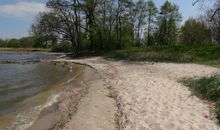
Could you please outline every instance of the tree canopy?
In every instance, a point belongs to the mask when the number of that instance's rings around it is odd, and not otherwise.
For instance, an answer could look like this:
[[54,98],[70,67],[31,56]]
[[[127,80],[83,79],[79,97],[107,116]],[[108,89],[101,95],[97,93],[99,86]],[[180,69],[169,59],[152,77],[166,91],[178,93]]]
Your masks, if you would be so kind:
[[[65,50],[72,51],[74,55],[78,55],[80,53],[89,52],[93,53],[100,52],[104,52],[112,50],[125,48],[133,46],[168,45],[174,45],[185,44],[189,45],[194,44],[205,44],[203,43],[215,44],[220,43],[220,13],[217,11],[213,17],[213,10],[220,8],[220,2],[216,1],[215,5],[205,13],[206,14],[196,18],[190,18],[183,23],[181,13],[178,6],[167,0],[158,9],[153,0],[139,0],[135,1],[131,0],[48,0],[46,4],[48,11],[39,14],[31,27],[30,36],[20,39],[0,40],[0,47],[41,47],[43,48],[52,47],[56,50]],[[26,44],[26,40],[30,42],[30,44]]]

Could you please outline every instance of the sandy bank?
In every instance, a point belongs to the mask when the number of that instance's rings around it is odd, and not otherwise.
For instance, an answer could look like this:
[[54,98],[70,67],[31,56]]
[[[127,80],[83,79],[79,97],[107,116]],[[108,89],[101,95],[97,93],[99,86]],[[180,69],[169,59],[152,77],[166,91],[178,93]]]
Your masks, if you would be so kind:
[[115,101],[109,96],[110,94],[105,86],[102,78],[95,69],[90,67],[90,66],[74,64],[70,62],[66,61],[55,61],[55,63],[59,63],[63,64],[71,69],[72,68],[76,68],[77,65],[81,69],[73,70],[76,75],[66,83],[64,84],[64,88],[61,93],[59,97],[58,102],[44,109],[41,113],[39,117],[27,130],[51,130],[49,129],[57,130],[61,129],[78,130],[104,130],[102,129],[114,130],[116,127],[115,122],[115,118],[116,108]]
[[[68,61],[82,64],[86,64],[95,68],[102,77],[104,85],[110,89],[112,95],[116,100],[118,109],[117,113],[119,129],[126,130],[219,130],[220,128],[216,123],[215,118],[211,113],[211,110],[208,104],[192,95],[188,88],[177,82],[179,79],[187,77],[194,77],[209,76],[220,72],[220,70],[216,68],[201,65],[191,64],[156,63],[143,62],[137,63],[132,62],[112,61],[107,61],[99,57],[94,58],[73,60],[68,60]],[[90,111],[88,104],[90,98],[85,98],[79,109],[83,109],[79,113],[75,114],[70,121],[62,129],[89,129],[89,126],[93,130],[91,126],[97,125],[92,121],[96,115],[91,112],[99,114],[101,109],[94,107],[92,111]],[[88,111],[91,113],[86,116],[83,112]],[[58,61],[67,61],[64,58]],[[89,97],[95,97],[92,93]],[[101,129],[106,130],[103,126],[103,128],[99,127]],[[106,113],[101,116],[106,116]],[[100,119],[100,116],[95,118]],[[112,112],[108,114],[114,114]]]

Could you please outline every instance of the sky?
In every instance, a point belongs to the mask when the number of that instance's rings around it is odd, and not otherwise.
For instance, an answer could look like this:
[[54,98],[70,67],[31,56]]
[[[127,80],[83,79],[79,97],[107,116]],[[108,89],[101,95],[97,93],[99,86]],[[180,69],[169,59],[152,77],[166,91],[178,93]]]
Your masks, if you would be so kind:
[[[34,21],[35,18],[38,13],[46,10],[45,5],[45,4],[47,0],[0,0],[0,38],[4,39],[13,38],[20,38],[28,35],[30,30],[30,27]],[[168,0],[173,3],[174,3],[179,6],[180,10],[181,14],[182,12],[183,21],[187,20],[189,17],[193,17],[198,15],[202,13],[201,8],[200,10],[198,6],[192,6],[192,0]],[[157,6],[159,7],[167,0],[154,0]]]

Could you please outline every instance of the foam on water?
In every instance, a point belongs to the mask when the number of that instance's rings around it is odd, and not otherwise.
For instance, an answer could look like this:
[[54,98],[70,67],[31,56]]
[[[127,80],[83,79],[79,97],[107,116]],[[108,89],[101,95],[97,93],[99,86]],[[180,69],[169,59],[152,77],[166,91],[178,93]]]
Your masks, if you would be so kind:
[[43,109],[48,107],[52,105],[57,102],[59,97],[60,97],[60,94],[54,94],[48,98],[47,102],[43,105],[36,106],[32,108],[31,108],[28,110],[17,114],[16,118],[12,125],[6,129],[10,130],[13,129],[18,130],[22,130],[26,129],[31,126],[34,122],[36,119],[37,121],[38,116]]

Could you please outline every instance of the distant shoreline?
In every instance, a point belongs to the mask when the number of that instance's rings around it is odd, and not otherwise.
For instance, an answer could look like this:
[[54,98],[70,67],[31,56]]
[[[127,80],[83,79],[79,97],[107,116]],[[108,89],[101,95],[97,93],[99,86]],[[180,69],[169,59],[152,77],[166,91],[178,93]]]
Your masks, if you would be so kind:
[[[47,49],[46,51],[46,49],[38,48],[0,48],[0,64],[20,64],[33,63],[44,62],[49,60],[50,61],[56,59],[58,59],[66,56],[69,53],[56,52],[52,52]],[[54,57],[51,59],[50,57],[37,60],[29,59],[24,60],[14,59],[5,59],[1,60],[1,56],[2,52],[4,54],[11,54],[22,55],[20,56],[25,55],[31,54],[36,55],[34,54],[39,55],[50,55]]]
[[51,52],[51,49],[49,48],[0,48],[0,51],[17,51],[20,52],[18,51],[31,52]]

